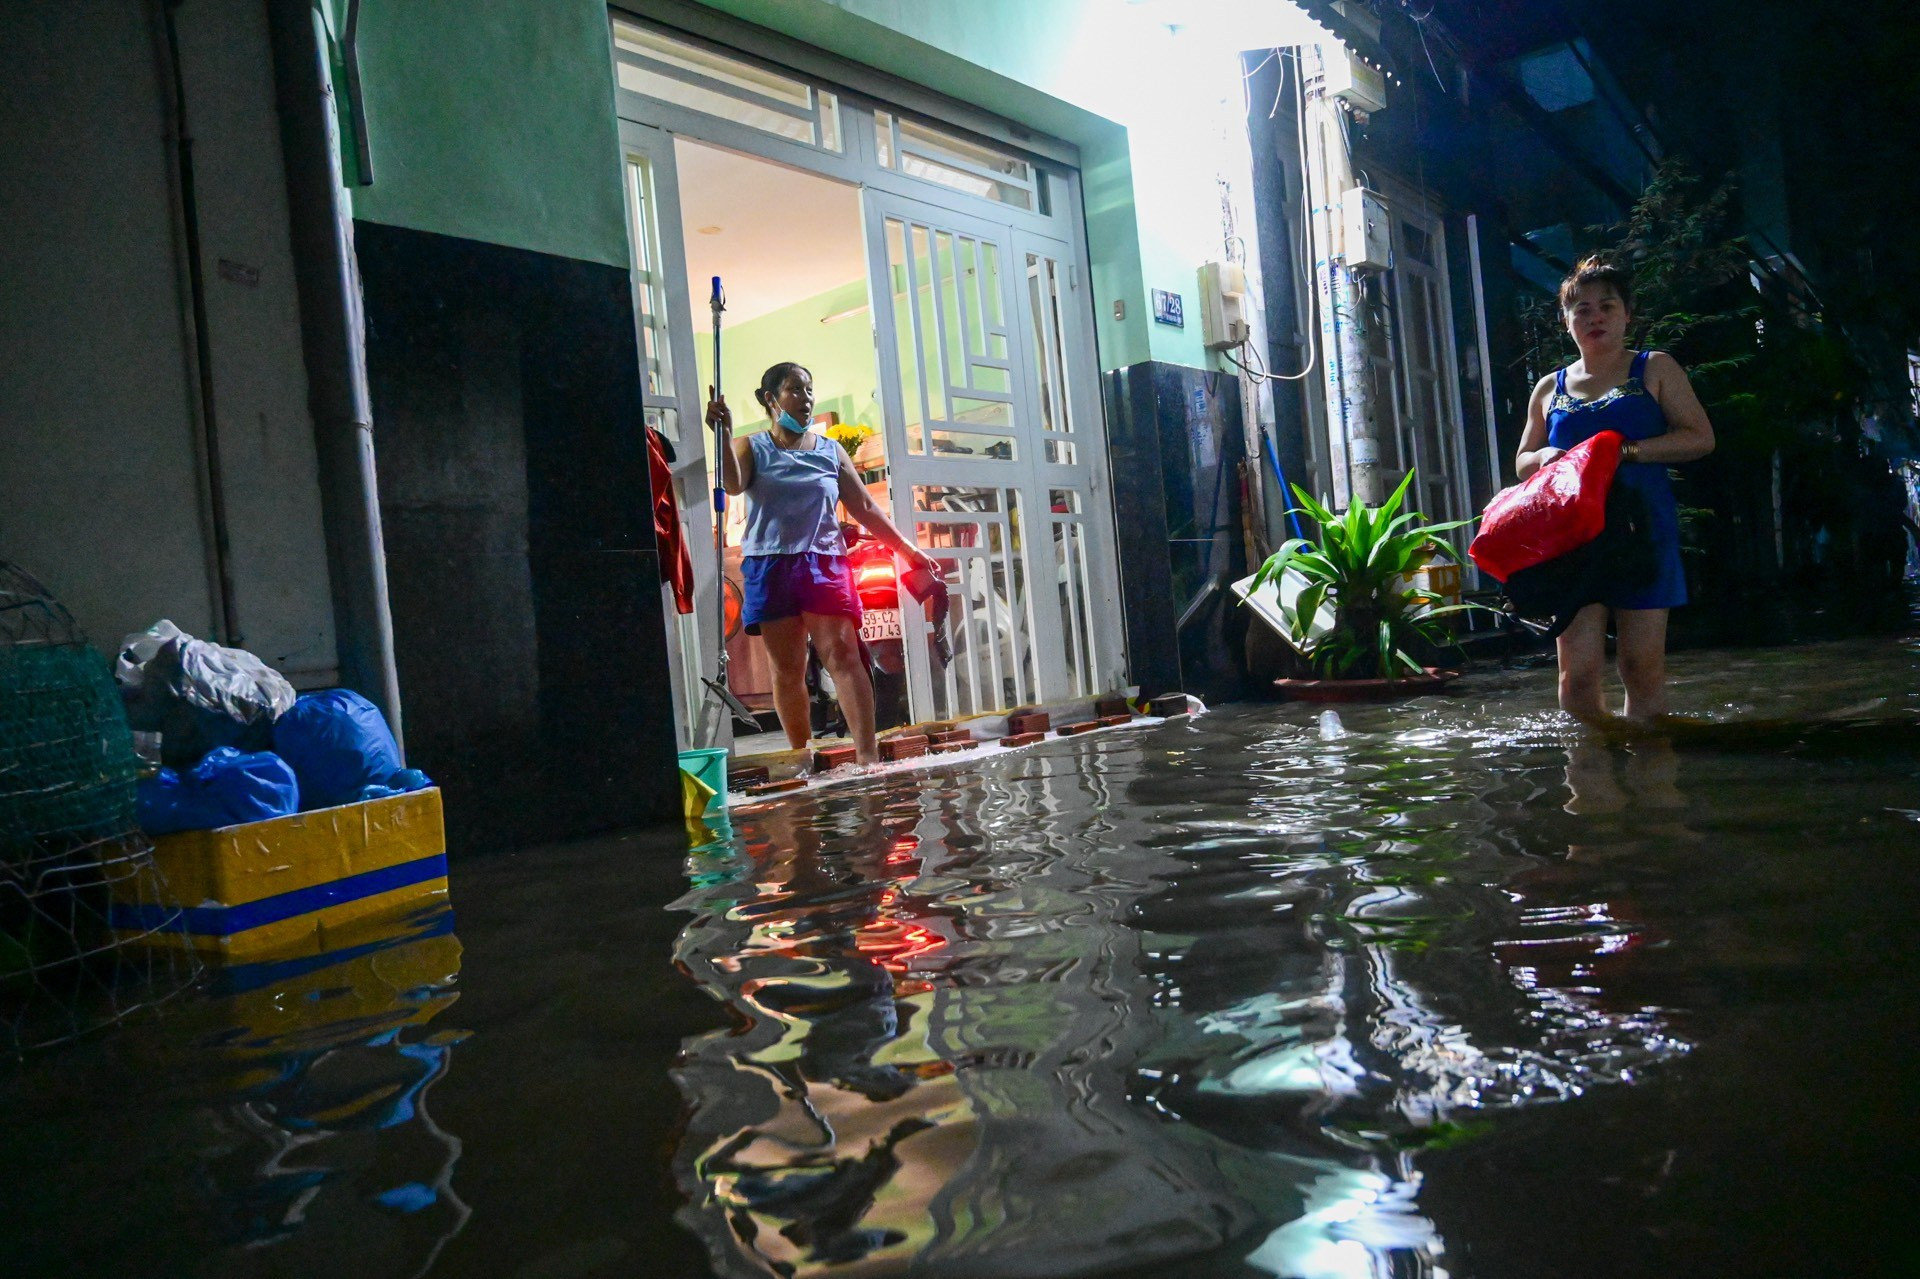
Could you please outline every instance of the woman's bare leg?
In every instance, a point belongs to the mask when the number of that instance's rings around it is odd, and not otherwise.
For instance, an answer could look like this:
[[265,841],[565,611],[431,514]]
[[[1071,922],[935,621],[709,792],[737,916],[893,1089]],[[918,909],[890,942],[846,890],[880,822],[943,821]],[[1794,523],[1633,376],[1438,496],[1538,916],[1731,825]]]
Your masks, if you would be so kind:
[[1637,610],[1618,610],[1615,615],[1618,667],[1627,691],[1625,714],[1630,719],[1644,720],[1668,714],[1665,655],[1668,609],[1641,609]]
[[796,616],[760,622],[761,636],[770,661],[775,709],[791,749],[806,747],[811,739],[810,707],[805,681],[807,656],[807,627],[803,618]]
[[808,613],[804,618],[816,652],[833,679],[839,704],[855,746],[857,760],[862,763],[876,762],[878,758],[874,724],[875,716],[873,692],[870,675],[860,657],[857,632],[851,617]]
[[1605,671],[1605,632],[1607,609],[1601,603],[1582,607],[1573,622],[1556,640],[1559,669],[1559,704],[1564,711],[1585,722],[1596,723],[1607,719],[1604,679]]

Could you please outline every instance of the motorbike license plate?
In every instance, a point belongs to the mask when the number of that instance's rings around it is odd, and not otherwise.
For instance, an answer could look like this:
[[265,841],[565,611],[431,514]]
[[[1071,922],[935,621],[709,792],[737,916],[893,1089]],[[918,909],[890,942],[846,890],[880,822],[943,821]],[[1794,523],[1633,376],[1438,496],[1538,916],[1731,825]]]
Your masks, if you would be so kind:
[[898,609],[870,609],[865,612],[861,623],[860,638],[869,643],[881,640],[900,639],[902,635],[901,613]]

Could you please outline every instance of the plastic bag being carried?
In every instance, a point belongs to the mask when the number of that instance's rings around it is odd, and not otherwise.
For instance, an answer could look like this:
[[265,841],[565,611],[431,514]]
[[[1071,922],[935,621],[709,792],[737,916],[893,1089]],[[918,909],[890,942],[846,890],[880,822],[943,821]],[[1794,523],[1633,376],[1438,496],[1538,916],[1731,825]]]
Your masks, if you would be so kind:
[[1645,497],[1631,484],[1612,485],[1605,504],[1606,526],[1596,538],[1558,557],[1518,571],[1505,584],[1505,593],[1514,616],[1544,628],[1542,638],[1555,639],[1569,627],[1580,609],[1591,603],[1605,603],[1642,592],[1659,576],[1658,556]]
[[308,809],[330,807],[367,798],[379,798],[432,784],[416,770],[404,770],[396,742],[379,708],[357,693],[345,688],[299,696],[293,708],[280,717],[274,727],[274,749],[290,764],[299,780],[303,802]]
[[1468,552],[1479,567],[1504,584],[1517,572],[1557,558],[1592,541],[1606,525],[1606,499],[1618,466],[1622,435],[1615,431],[1601,431],[1565,452],[1519,484],[1496,493],[1483,514],[1480,529]]
[[164,767],[155,777],[142,779],[137,786],[136,810],[141,826],[151,835],[218,828],[282,817],[299,811],[299,789],[294,773],[285,761],[270,752],[243,753],[227,746],[211,750],[197,765],[182,774]]
[[176,768],[187,767],[217,745],[263,750],[271,741],[271,724],[296,701],[290,682],[253,654],[191,637],[165,619],[144,631],[127,637],[116,662],[115,675],[132,729],[162,733],[163,761]]

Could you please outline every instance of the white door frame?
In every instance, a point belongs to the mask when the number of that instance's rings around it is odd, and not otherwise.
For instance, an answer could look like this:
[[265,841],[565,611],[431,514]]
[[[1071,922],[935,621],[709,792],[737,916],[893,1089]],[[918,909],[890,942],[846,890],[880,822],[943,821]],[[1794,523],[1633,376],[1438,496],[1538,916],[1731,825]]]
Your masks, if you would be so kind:
[[[1031,621],[1029,635],[1062,631],[1053,600],[1060,569],[1051,556],[1058,525],[1075,522],[1086,564],[1084,627],[1087,659],[1074,689],[1061,644],[1044,644],[1036,654],[1037,700],[1104,691],[1122,685],[1126,668],[1114,546],[1111,477],[1097,359],[1079,173],[1056,160],[1027,156],[1051,183],[1052,210],[1024,209],[922,179],[879,164],[874,112],[923,118],[940,128],[953,128],[940,117],[905,111],[875,96],[823,84],[838,97],[841,150],[830,150],[616,87],[623,150],[648,157],[659,208],[678,208],[672,147],[676,135],[862,186],[878,369],[887,416],[888,460],[900,482],[892,487],[893,514],[904,533],[914,530],[912,486],[931,473],[943,483],[1018,487],[1026,499],[1022,533],[1029,614],[1044,604],[1047,622]],[[884,231],[881,209],[918,209],[940,225],[963,225],[991,235],[1006,257],[1002,278],[1009,286],[1009,361],[1013,390],[1030,420],[1019,461],[1011,468],[996,462],[919,458],[932,472],[908,463],[903,420],[894,420],[901,386],[893,333],[879,323],[891,310]],[[699,716],[706,698],[696,679],[714,672],[714,594],[718,587],[704,472],[707,462],[693,350],[694,332],[681,229],[676,216],[657,218],[673,394],[657,396],[681,423],[677,474],[699,592],[692,628],[698,635],[699,671],[675,670],[676,719],[686,744],[730,745],[731,729],[717,715]],[[1066,364],[1062,400],[1072,425],[1073,463],[1049,463],[1033,409],[1041,393],[1031,345],[1033,316],[1023,271],[1029,252],[1064,267],[1059,340]],[[922,669],[909,680],[916,717],[932,705],[922,621],[903,609],[910,661],[917,655]],[[1077,491],[1083,509],[1056,518],[1047,499],[1054,489]],[[1042,547],[1049,551],[1044,577],[1034,572]],[[731,58],[748,56],[715,46]]]
[[638,351],[642,358],[641,383],[644,414],[649,424],[661,428],[675,452],[672,467],[681,526],[694,571],[694,613],[677,614],[669,588],[663,587],[676,735],[681,749],[732,746],[732,719],[700,682],[718,673],[719,573],[715,562],[703,408],[698,377],[672,134],[624,118],[619,121],[623,184],[626,195]]
[[[1388,197],[1394,258],[1392,290],[1396,416],[1404,425],[1405,461],[1422,469],[1422,489],[1414,506],[1436,520],[1471,518],[1474,514],[1471,467],[1467,456],[1447,247],[1445,210],[1432,195],[1382,173],[1380,190]],[[1413,385],[1422,358],[1430,362],[1435,384],[1434,404],[1439,417],[1433,428],[1444,455],[1432,459],[1419,433]],[[1409,345],[1414,337],[1409,315],[1418,296],[1412,281],[1422,280],[1435,297],[1437,314],[1429,316],[1427,353],[1414,352]],[[1412,225],[1427,235],[1433,258],[1431,265],[1415,260],[1407,244],[1402,222]],[[1446,502],[1439,510],[1430,499],[1436,483]],[[1426,470],[1436,464],[1444,468],[1443,474],[1431,477]]]

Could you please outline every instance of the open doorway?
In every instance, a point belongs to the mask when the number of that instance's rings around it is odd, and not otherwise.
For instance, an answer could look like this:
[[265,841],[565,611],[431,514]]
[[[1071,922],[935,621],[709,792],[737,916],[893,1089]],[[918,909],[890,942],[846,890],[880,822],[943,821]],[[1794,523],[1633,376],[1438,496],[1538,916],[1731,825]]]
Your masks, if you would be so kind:
[[[817,393],[812,427],[841,443],[882,508],[889,509],[888,468],[875,355],[861,196],[859,186],[680,137],[674,143],[688,279],[698,321],[713,278],[721,279],[727,304],[722,316],[722,387],[739,437],[767,430],[769,421],[753,395],[765,369],[792,360],[810,369]],[[906,678],[899,657],[902,628],[891,553],[876,542],[860,542],[849,555],[867,612],[861,636],[874,650],[878,721],[883,728],[907,717]],[[740,571],[747,502],[729,502],[723,582],[727,596],[729,676],[732,689],[773,733],[771,672],[763,646],[739,627]],[[705,330],[695,348],[700,396],[712,383],[712,348]],[[717,459],[708,457],[709,481]]]
[[[1036,155],[675,33],[616,19],[621,148],[626,162],[636,316],[648,423],[662,438],[692,575],[670,624],[673,704],[684,747],[730,745],[736,733],[720,701],[704,687],[726,654],[730,682],[752,706],[768,707],[771,680],[760,644],[738,632],[738,551],[715,563],[709,490],[713,467],[701,422],[710,361],[706,300],[715,274],[727,290],[723,379],[739,432],[766,429],[751,393],[765,367],[793,359],[813,370],[819,426],[838,435],[893,523],[942,566],[950,609],[942,626],[931,607],[900,607],[894,562],[882,549],[866,574],[853,547],[855,585],[892,588],[886,608],[861,593],[874,663],[903,669],[876,679],[878,722],[946,720],[1101,693],[1125,682],[1113,519],[1078,174],[1068,162]],[[747,510],[734,503],[727,544],[738,548]]]

